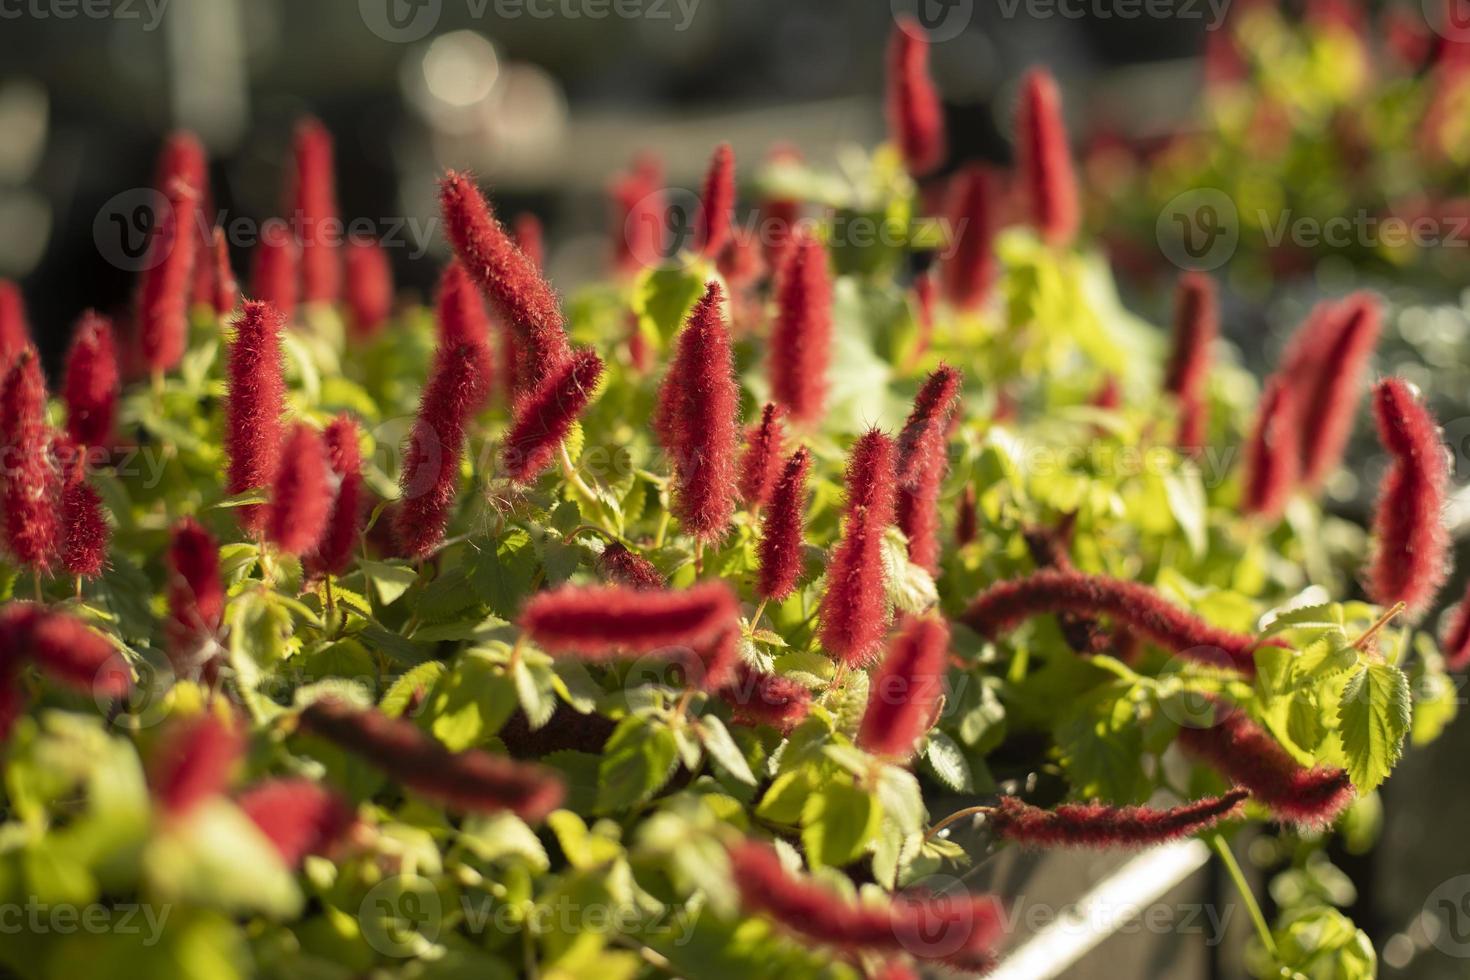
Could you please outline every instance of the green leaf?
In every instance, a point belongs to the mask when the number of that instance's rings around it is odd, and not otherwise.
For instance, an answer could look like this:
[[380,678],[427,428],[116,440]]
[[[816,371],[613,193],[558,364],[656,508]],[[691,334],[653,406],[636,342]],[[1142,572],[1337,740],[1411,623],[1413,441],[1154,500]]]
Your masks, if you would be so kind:
[[882,811],[870,794],[846,782],[834,782],[808,797],[802,809],[802,840],[809,862],[814,866],[841,867],[855,860],[876,836],[880,828]]
[[460,832],[459,841],[482,860],[495,861],[510,857],[520,858],[537,871],[543,873],[549,869],[550,862],[545,849],[536,835],[520,818],[509,812],[492,815],[476,815],[467,817]]
[[756,809],[757,816],[763,820],[793,826],[799,823],[804,806],[813,788],[811,770],[804,768],[791,770],[780,775],[769,786]]
[[499,668],[481,656],[465,655],[437,684],[430,701],[431,732],[452,751],[461,751],[482,742],[499,730],[512,713],[517,703],[516,688]]
[[599,769],[600,784],[596,812],[602,814],[613,813],[627,809],[652,797],[673,775],[678,759],[678,747],[673,733],[664,725],[654,723],[638,715],[630,715],[620,722],[607,743]]
[[922,756],[927,770],[941,783],[955,792],[973,792],[970,769],[962,750],[949,736],[936,729],[930,733]]
[[380,710],[391,717],[398,717],[403,715],[412,699],[421,691],[426,695],[433,689],[446,670],[445,664],[439,661],[428,661],[407,671],[396,679],[383,696],[379,705]]
[[549,664],[530,665],[523,659],[515,663],[512,673],[516,694],[532,731],[537,731],[550,721],[556,710],[556,700],[554,690],[554,675]]
[[723,723],[718,717],[710,715],[701,719],[699,723],[702,740],[706,750],[714,760],[740,782],[753,786],[757,782],[746,760]]
[[682,325],[687,314],[705,290],[705,283],[702,268],[697,266],[689,268],[671,266],[647,270],[635,285],[633,296],[633,310],[639,316],[640,324],[665,346],[671,341]]
[[418,576],[416,569],[404,563],[392,563],[364,560],[360,563],[364,573],[383,605],[390,605],[403,595],[415,582]]
[[1345,688],[1338,709],[1339,728],[1346,767],[1354,785],[1360,793],[1369,792],[1378,786],[1397,762],[1411,721],[1411,701],[1408,679],[1396,666],[1381,662],[1367,665],[1352,677]]

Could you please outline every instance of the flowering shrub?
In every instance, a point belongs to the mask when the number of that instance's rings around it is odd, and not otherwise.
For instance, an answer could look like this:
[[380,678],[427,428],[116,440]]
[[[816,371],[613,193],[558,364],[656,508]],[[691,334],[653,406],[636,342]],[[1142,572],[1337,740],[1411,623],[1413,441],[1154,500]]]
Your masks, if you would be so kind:
[[[660,168],[645,160],[612,187],[617,213],[609,277],[562,302],[539,268],[536,227],[521,221],[518,245],[468,174],[447,173],[439,192],[453,254],[432,308],[391,304],[386,262],[371,241],[336,248],[311,232],[262,243],[244,300],[217,235],[192,234],[206,191],[197,143],[171,141],[158,178],[172,206],[130,324],[83,319],[56,400],[50,400],[17,303],[1,304],[5,606],[0,612],[0,715],[6,734],[3,901],[165,910],[159,930],[0,933],[0,959],[23,976],[349,975],[387,966],[408,976],[908,976],[923,965],[970,974],[990,968],[1008,939],[1007,899],[935,886],[974,860],[948,830],[975,818],[995,840],[1031,847],[1139,847],[1204,834],[1244,887],[1225,838],[1246,822],[1270,822],[1310,843],[1369,803],[1408,741],[1432,739],[1455,709],[1431,631],[1413,627],[1443,579],[1446,472],[1434,421],[1400,380],[1379,382],[1372,398],[1391,468],[1364,568],[1366,530],[1323,515],[1314,499],[1365,394],[1377,301],[1362,295],[1322,309],[1253,417],[1254,383],[1224,356],[1210,280],[1183,279],[1173,340],[1123,311],[1095,254],[1075,241],[1079,206],[1054,83],[1042,70],[1028,76],[1019,117],[1020,199],[1002,202],[988,173],[962,171],[946,209],[926,207],[939,130],[922,47],[908,24],[892,55],[891,143],[837,176],[780,154],[757,183],[760,236],[735,219],[735,156],[716,149],[688,249],[663,242]],[[1373,947],[1340,912],[1320,902],[1289,907],[1270,925],[1247,893],[1263,975],[1370,976]],[[309,123],[298,130],[287,205],[306,224],[335,214],[330,137]],[[958,814],[928,810],[943,790],[982,801]],[[847,236],[862,215],[886,229],[875,243]]]

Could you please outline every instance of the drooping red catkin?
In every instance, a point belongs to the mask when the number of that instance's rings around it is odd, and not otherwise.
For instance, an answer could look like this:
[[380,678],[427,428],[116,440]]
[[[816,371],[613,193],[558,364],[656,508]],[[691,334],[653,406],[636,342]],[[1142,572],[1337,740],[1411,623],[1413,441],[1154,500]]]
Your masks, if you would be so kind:
[[266,538],[283,553],[300,556],[313,550],[323,536],[331,510],[332,495],[326,446],[319,432],[305,423],[297,422],[285,438],[273,482],[265,526]]
[[235,802],[263,833],[289,868],[298,868],[307,855],[325,854],[348,833],[356,821],[355,813],[349,804],[334,792],[304,777],[266,780],[241,793]]
[[391,315],[394,298],[392,271],[386,252],[378,241],[354,236],[348,241],[344,250],[345,303],[348,311],[348,325],[356,338],[371,338],[379,333]]
[[1271,810],[1278,820],[1311,826],[1321,826],[1330,822],[1353,800],[1354,790],[1345,770],[1319,766],[1309,769],[1300,766],[1267,731],[1240,710],[1221,705],[1217,708],[1215,724],[1206,728],[1181,727],[1176,742],[1184,752],[1206,762]]
[[1246,447],[1243,508],[1245,513],[1271,520],[1279,518],[1296,486],[1300,465],[1296,406],[1292,380],[1277,374],[1268,380],[1258,408],[1254,427]]
[[1441,645],[1447,667],[1451,670],[1458,671],[1470,666],[1470,589],[1451,615],[1447,629],[1443,637]]
[[440,198],[449,236],[466,271],[500,312],[516,335],[517,362],[515,378],[517,394],[537,391],[545,380],[571,353],[557,296],[529,258],[513,243],[468,175],[449,171],[441,183]]
[[1252,636],[1216,627],[1175,605],[1147,585],[1065,569],[1042,569],[1025,578],[997,583],[976,596],[960,619],[969,627],[992,638],[1035,616],[1061,612],[1107,616],[1148,638],[1152,642],[1179,655],[1220,666],[1224,664],[1251,676],[1254,672],[1253,650],[1265,644]]
[[733,151],[728,143],[721,143],[714,151],[704,181],[699,207],[696,214],[693,245],[696,253],[710,259],[717,257],[731,236],[735,201],[735,161]]
[[18,285],[10,280],[0,279],[0,372],[8,371],[14,360],[31,342],[29,327],[27,323],[23,298]]
[[807,481],[811,463],[810,451],[802,446],[785,463],[762,519],[757,590],[761,598],[782,603],[794,590],[803,565],[803,536]]
[[881,549],[884,532],[894,518],[896,448],[892,439],[874,428],[860,437],[850,453],[845,480],[846,503],[841,539],[830,557],[827,572],[827,586],[820,605],[820,639],[829,656],[851,667],[863,667],[877,651],[890,621]]
[[667,580],[648,559],[631,551],[620,542],[611,542],[604,549],[597,562],[598,570],[609,582],[639,590],[659,590],[667,588]]
[[217,542],[193,517],[185,517],[177,523],[172,532],[168,554],[169,577],[166,590],[168,613],[165,623],[166,647],[174,672],[182,677],[193,677],[200,665],[201,654],[210,648],[221,625],[225,603],[225,590],[220,574]]
[[333,143],[331,135],[317,119],[307,117],[297,124],[294,136],[289,208],[292,223],[301,246],[301,296],[308,303],[335,303],[341,293],[342,263],[338,248],[342,230],[336,199]]
[[929,174],[943,161],[946,141],[942,108],[928,69],[929,47],[923,28],[913,17],[904,15],[899,17],[888,42],[885,110],[890,141],[899,149],[909,174],[916,178]]
[[784,438],[781,408],[773,403],[768,403],[763,408],[759,422],[747,430],[745,438],[745,449],[741,458],[739,487],[741,495],[749,508],[758,509],[767,502],[781,473]]
[[1375,546],[1365,585],[1372,601],[1387,607],[1401,601],[1406,604],[1405,616],[1415,621],[1429,608],[1447,576],[1450,538],[1442,513],[1449,479],[1447,456],[1436,421],[1406,382],[1389,377],[1374,388],[1374,410],[1381,442],[1394,459],[1381,484],[1373,528]]
[[1206,394],[1207,382],[1212,360],[1212,350],[1218,334],[1218,304],[1214,280],[1201,272],[1185,272],[1176,286],[1172,353],[1166,369],[1164,390],[1175,398],[1180,410],[1180,421],[1176,444],[1182,449],[1193,451],[1202,447],[1208,422]]
[[520,212],[515,218],[513,226],[513,236],[517,246],[537,270],[545,270],[545,246],[544,231],[541,221],[535,214],[528,212]]
[[169,817],[183,817],[202,802],[220,795],[228,788],[234,769],[245,751],[245,734],[239,723],[210,712],[189,720],[175,723],[164,734],[149,761],[148,778],[151,794]]
[[571,428],[596,392],[603,370],[603,362],[591,349],[576,352],[561,363],[555,372],[548,376],[542,386],[519,404],[502,451],[502,458],[508,477],[513,481],[524,484],[531,482],[553,462]]
[[942,620],[932,617],[911,619],[896,637],[870,683],[869,701],[857,734],[857,746],[873,754],[907,760],[912,754],[918,741],[934,722],[945,687],[945,675],[949,646],[949,630]]
[[951,305],[964,310],[975,310],[985,301],[995,276],[996,262],[993,250],[994,224],[992,213],[995,194],[992,175],[983,167],[971,164],[954,179],[948,215],[952,237],[940,267],[944,296]]
[[113,440],[120,382],[113,330],[109,321],[93,311],[87,311],[79,322],[66,358],[62,394],[67,411],[67,431],[72,440],[82,447],[110,448]]
[[1382,329],[1382,307],[1374,295],[1359,291],[1334,306],[1312,316],[1288,351],[1282,373],[1293,381],[1297,392],[1302,483],[1310,490],[1318,489],[1340,464],[1358,412],[1368,367]]
[[335,417],[323,433],[329,464],[337,486],[325,532],[306,562],[307,568],[314,573],[339,575],[345,571],[357,550],[363,523],[365,495],[358,427],[350,416],[342,414]]
[[[246,301],[235,324],[235,336],[230,344],[227,370],[228,392],[225,408],[224,442],[227,459],[227,490],[232,495],[267,487],[273,480],[282,440],[282,413],[284,397],[280,335],[285,318],[268,302]],[[264,507],[253,504],[235,509],[242,526],[249,532],[260,532],[265,515]]]
[[628,171],[615,177],[609,187],[610,225],[612,245],[612,267],[615,274],[622,279],[632,278],[645,267],[656,265],[663,255],[668,216],[662,163],[653,155],[641,154]]
[[110,698],[124,697],[132,687],[132,678],[126,662],[107,638],[70,614],[51,611],[31,602],[15,602],[6,606],[0,616],[0,649],[3,657],[30,660],[50,679],[79,693]]
[[251,283],[251,290],[255,299],[272,304],[288,321],[294,317],[299,297],[299,270],[300,248],[287,225],[277,220],[270,220],[264,225],[255,251]]
[[997,837],[1020,844],[1041,847],[1082,847],[1086,848],[1143,847],[1164,843],[1195,835],[1240,815],[1242,802],[1250,795],[1246,789],[1234,789],[1219,797],[1208,797],[1179,806],[1163,809],[1134,806],[1113,806],[1100,803],[1064,804],[1050,811],[1032,806],[1013,796],[1002,796],[986,823]]
[[400,474],[400,499],[392,522],[398,541],[408,557],[420,559],[431,553],[443,537],[458,490],[461,461],[470,422],[483,397],[483,348],[474,344],[461,344],[455,347],[438,349],[422,396]]
[[5,545],[11,556],[22,564],[38,571],[47,571],[57,557],[61,531],[58,512],[62,478],[51,453],[51,434],[45,420],[46,391],[38,354],[29,346],[17,356],[0,389],[0,451],[0,501]]
[[185,351],[188,335],[188,311],[194,263],[201,244],[197,230],[201,189],[175,178],[162,188],[167,205],[146,258],[138,286],[136,315],[139,349],[145,366],[153,373],[166,372],[176,365]]
[[783,733],[788,732],[805,719],[810,709],[812,697],[810,689],[795,680],[781,675],[758,672],[741,662],[736,669],[734,680],[719,690],[719,696],[732,707],[732,723],[747,726],[768,725]]
[[1058,86],[1050,73],[1042,68],[1033,68],[1025,76],[1016,123],[1016,144],[1017,167],[1023,186],[1030,222],[1044,241],[1055,246],[1068,246],[1075,237],[1080,220],[1078,194]]
[[457,258],[444,267],[444,274],[439,277],[439,299],[435,306],[439,329],[439,346],[441,350],[451,350],[467,345],[476,362],[475,377],[479,384],[474,401],[475,410],[483,408],[490,397],[490,387],[495,381],[495,355],[490,345],[490,318],[485,312],[485,302]]
[[563,784],[553,771],[541,766],[525,764],[478,749],[452,753],[409,720],[387,716],[378,711],[357,709],[329,697],[312,702],[300,715],[300,726],[305,732],[324,739],[361,758],[420,795],[458,812],[493,812],[508,810],[530,823],[538,823],[561,804],[564,794]]
[[79,471],[76,478],[65,483],[61,497],[61,526],[60,557],[62,566],[69,574],[82,578],[94,578],[101,573],[105,565],[110,533],[100,496]]
[[674,476],[673,510],[687,532],[704,542],[717,540],[725,534],[735,510],[739,393],[728,331],[723,312],[724,291],[712,281],[689,315],[680,334],[675,358],[662,385],[662,424],[671,434]]
[[520,625],[536,643],[552,654],[574,654],[593,657],[618,652],[649,652],[671,646],[700,647],[711,643],[739,621],[738,602],[728,586],[721,582],[705,582],[683,590],[642,590],[621,586],[581,587],[567,586],[532,597],[520,617]]
[[957,505],[957,511],[955,536],[957,546],[963,547],[973,542],[978,534],[978,498],[973,485],[966,484]]
[[222,229],[216,228],[213,233],[212,244],[212,253],[213,271],[211,296],[209,300],[216,314],[223,317],[233,312],[240,300],[239,285],[231,263],[229,248]]
[[793,421],[802,426],[811,426],[820,420],[824,414],[832,339],[831,307],[832,303],[832,285],[825,246],[812,234],[799,234],[788,250],[786,264],[779,274],[776,290],[777,311],[769,344],[768,361],[773,397],[788,410]]

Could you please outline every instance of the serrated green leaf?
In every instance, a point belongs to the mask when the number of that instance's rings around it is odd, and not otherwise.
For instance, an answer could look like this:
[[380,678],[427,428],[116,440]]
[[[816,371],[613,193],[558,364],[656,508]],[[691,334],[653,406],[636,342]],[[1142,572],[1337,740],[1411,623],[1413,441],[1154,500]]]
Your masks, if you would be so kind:
[[927,770],[941,783],[955,792],[973,792],[970,769],[962,750],[950,737],[941,731],[935,730],[930,733],[923,755]]
[[699,721],[702,740],[706,750],[714,760],[740,782],[753,786],[757,782],[746,760],[723,723],[718,717],[711,715],[703,718]]
[[631,715],[619,723],[605,746],[599,769],[600,782],[596,813],[612,813],[624,810],[652,797],[674,773],[678,760],[678,746],[674,735],[668,728],[637,715]]
[[829,784],[807,798],[802,811],[802,840],[809,862],[814,866],[841,867],[856,859],[876,836],[881,824],[882,811],[870,794],[848,783],[838,782]]
[[1370,792],[1381,783],[1399,759],[1404,739],[1411,722],[1411,701],[1408,679],[1396,666],[1373,662],[1354,674],[1345,687],[1338,709],[1339,730],[1347,769],[1354,785],[1360,793]]
[[553,672],[548,664],[531,665],[523,659],[515,662],[512,673],[516,694],[531,731],[538,730],[547,724],[555,713],[556,703],[553,686]]

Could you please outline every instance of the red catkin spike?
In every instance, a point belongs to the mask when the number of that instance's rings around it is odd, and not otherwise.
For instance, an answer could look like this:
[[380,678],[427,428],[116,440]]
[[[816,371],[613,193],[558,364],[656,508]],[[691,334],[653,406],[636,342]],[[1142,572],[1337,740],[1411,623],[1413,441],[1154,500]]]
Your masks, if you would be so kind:
[[929,47],[924,30],[912,16],[899,16],[888,43],[885,105],[889,139],[898,149],[910,174],[917,179],[929,174],[942,162],[946,151],[946,138],[942,108],[928,69]]
[[914,407],[899,437],[897,463],[898,496],[897,501],[897,523],[907,538],[910,561],[937,575],[940,554],[938,504],[941,487],[948,470],[948,460],[945,444],[963,380],[958,370],[942,365],[926,379],[916,397]]
[[67,433],[79,447],[106,448],[113,444],[120,381],[114,336],[110,321],[92,311],[87,311],[78,324],[65,363],[62,394],[67,411]]
[[1309,490],[1317,490],[1339,466],[1358,413],[1368,368],[1382,330],[1382,313],[1379,301],[1371,294],[1361,292],[1352,294],[1331,310],[1320,315],[1319,325],[1304,327],[1302,348],[1288,352],[1287,362],[1293,370],[1282,369],[1301,396],[1298,402],[1302,481]]
[[507,810],[529,822],[538,823],[561,804],[564,797],[563,784],[551,769],[525,764],[475,748],[454,754],[407,719],[389,717],[376,710],[360,710],[328,697],[311,703],[300,715],[301,730],[326,740],[367,761],[404,786],[431,800],[458,812],[495,812]]
[[825,246],[813,235],[799,234],[788,251],[786,263],[779,276],[776,289],[777,312],[770,340],[768,359],[773,397],[788,410],[793,422],[803,426],[815,425],[824,415],[832,339],[831,307],[832,287]]
[[52,438],[45,421],[46,390],[35,348],[25,348],[15,360],[0,390],[0,447],[4,453],[0,476],[0,497],[5,545],[14,560],[41,573],[48,570],[57,556],[61,531],[58,513],[62,478],[50,451]]
[[265,527],[266,538],[283,553],[299,556],[312,551],[324,535],[332,503],[332,493],[326,447],[319,432],[305,423],[297,422],[285,439],[273,483]]
[[298,868],[306,856],[327,853],[348,834],[357,820],[353,809],[337,794],[304,777],[266,780],[240,794],[236,801],[239,807],[263,833],[289,868]]
[[788,459],[774,488],[762,520],[757,591],[762,598],[776,602],[783,602],[794,590],[803,565],[803,536],[808,476],[811,464],[810,452],[803,446]]
[[131,690],[132,680],[127,664],[111,642],[103,635],[70,614],[49,611],[35,604],[26,602],[7,606],[0,625],[0,634],[12,654],[30,660],[50,679],[79,693],[101,698],[124,697]]
[[686,682],[689,686],[712,692],[716,692],[731,683],[738,667],[743,665],[741,650],[742,637],[740,627],[732,625],[719,634],[715,640],[693,649],[693,657],[683,657],[689,677]]
[[391,317],[394,295],[392,271],[386,252],[377,240],[355,237],[348,241],[344,250],[345,301],[348,313],[348,323],[354,337],[365,339],[376,336]]
[[1269,733],[1240,710],[1220,705],[1214,725],[1205,728],[1181,727],[1176,742],[1185,753],[1206,762],[1271,810],[1278,820],[1314,827],[1329,823],[1353,800],[1354,790],[1345,770],[1320,766],[1309,769],[1300,766]]
[[912,284],[912,296],[915,310],[916,334],[914,349],[911,358],[916,360],[928,350],[932,340],[936,318],[938,286],[936,273],[931,270],[916,275]]
[[188,335],[188,311],[194,263],[201,244],[197,230],[201,189],[176,178],[162,189],[167,205],[141,273],[137,297],[137,329],[141,355],[148,370],[158,375],[175,367],[185,351]]
[[875,429],[861,436],[850,453],[845,481],[846,503],[841,539],[830,557],[827,573],[827,587],[820,604],[820,640],[830,656],[850,667],[863,667],[876,653],[890,621],[881,549],[884,532],[894,518],[895,446],[892,439]]
[[745,439],[746,447],[741,459],[739,487],[741,495],[749,507],[756,510],[768,501],[782,470],[782,457],[784,438],[781,409],[772,402],[764,406],[759,422],[747,430]]
[[1052,75],[1043,68],[1029,70],[1024,80],[1016,126],[1017,167],[1022,181],[1031,224],[1046,243],[1060,247],[1070,245],[1076,234],[1080,219],[1078,194],[1058,87]]
[[631,551],[620,542],[611,542],[604,549],[597,562],[599,573],[611,583],[645,591],[667,589],[667,580],[648,559]]
[[793,679],[779,675],[758,672],[741,662],[736,669],[734,680],[719,690],[719,696],[732,707],[732,723],[749,727],[767,725],[784,734],[790,731],[806,718],[809,712],[812,698],[810,689]]
[[1444,635],[1441,646],[1447,666],[1450,670],[1457,671],[1470,667],[1470,588],[1451,615],[1448,627]]
[[458,490],[461,462],[470,421],[483,397],[483,346],[462,343],[456,347],[439,349],[424,389],[400,474],[400,498],[392,522],[398,541],[408,557],[421,560],[433,551],[443,537]]
[[220,795],[228,788],[234,769],[245,752],[245,736],[239,724],[211,712],[170,726],[151,757],[148,776],[151,794],[169,817],[184,817],[201,803]]
[[1269,379],[1259,405],[1255,425],[1246,447],[1243,510],[1271,521],[1280,518],[1298,481],[1300,462],[1295,397],[1288,378],[1276,374]]
[[910,619],[895,639],[871,681],[869,699],[857,736],[857,746],[875,755],[907,760],[912,754],[920,737],[927,733],[937,714],[939,702],[945,691],[945,673],[949,648],[949,630],[942,620],[931,617]]
[[231,263],[229,248],[222,229],[216,228],[213,233],[212,244],[212,259],[214,271],[212,279],[212,290],[209,301],[217,315],[224,317],[234,311],[240,300],[239,285]]
[[255,299],[272,304],[288,322],[294,317],[299,296],[298,276],[300,256],[300,247],[287,226],[278,220],[270,220],[264,225],[256,249],[252,274],[251,289]]
[[964,547],[972,543],[978,535],[978,498],[973,485],[966,484],[957,506],[956,529],[955,535],[957,546]]
[[1405,616],[1413,622],[1429,608],[1447,576],[1450,536],[1442,515],[1449,478],[1446,451],[1435,419],[1406,382],[1392,377],[1380,382],[1374,390],[1374,409],[1381,442],[1394,459],[1381,484],[1373,527],[1375,547],[1365,586],[1371,599],[1382,606],[1406,603]]
[[763,277],[765,269],[758,236],[743,229],[736,229],[720,253],[716,263],[717,271],[735,294],[740,295]]
[[717,283],[711,282],[692,310],[678,339],[677,353],[663,385],[668,424],[672,429],[674,481],[673,510],[688,533],[708,543],[723,538],[735,510],[737,425],[739,396],[729,335],[722,309],[724,294]]
[[105,565],[110,532],[105,516],[101,498],[97,491],[83,479],[79,478],[64,487],[61,498],[61,540],[60,555],[62,567],[70,574],[82,578],[94,578],[101,573]]
[[735,161],[733,151],[728,143],[722,143],[714,150],[704,182],[700,203],[695,218],[693,249],[700,255],[713,260],[718,255],[731,236],[735,201]]
[[[768,271],[773,272],[781,267],[786,250],[791,240],[793,231],[802,215],[802,202],[798,198],[786,196],[768,196],[761,200],[758,213],[760,217],[758,237],[762,245],[763,258]],[[767,157],[768,164],[775,166],[799,166],[803,159],[801,153],[790,145],[777,145],[770,150]]]
[[182,677],[194,677],[204,656],[210,654],[223,617],[226,595],[219,568],[217,542],[193,517],[185,517],[173,528],[168,554],[169,577],[166,590],[168,614],[165,624],[167,651],[174,671]]
[[1034,616],[1064,612],[1086,615],[1105,615],[1139,633],[1161,647],[1185,657],[1254,674],[1253,650],[1265,644],[1252,636],[1216,627],[1175,605],[1147,585],[1065,569],[1042,569],[1025,578],[997,583],[978,595],[959,619],[984,636],[996,637]]
[[[232,495],[269,486],[273,479],[281,445],[284,392],[280,339],[284,318],[270,303],[247,300],[235,325],[235,335],[230,345],[227,370],[228,396],[226,403],[224,441],[227,459],[227,490]],[[253,504],[235,509],[242,526],[251,533],[260,532],[265,515],[264,507]]]
[[440,350],[453,350],[467,345],[477,365],[475,375],[479,385],[474,401],[475,410],[483,408],[489,398],[494,378],[494,358],[491,346],[491,325],[482,298],[457,259],[447,266],[440,280],[436,310]]
[[530,259],[511,240],[468,175],[450,171],[443,179],[440,192],[441,206],[452,243],[466,271],[506,319],[516,338],[517,360],[515,379],[517,394],[536,391],[557,366],[571,354],[557,297]]
[[207,157],[202,144],[196,135],[188,131],[177,131],[169,135],[160,151],[154,174],[154,187],[164,192],[174,181],[181,181],[202,195],[207,188]]
[[940,267],[944,296],[951,305],[961,310],[974,310],[981,306],[988,295],[996,273],[996,261],[993,250],[994,220],[992,216],[995,193],[992,175],[982,166],[970,165],[955,178],[949,212],[951,239]]
[[306,565],[313,573],[339,575],[346,570],[358,548],[363,523],[365,495],[358,427],[350,416],[341,413],[330,422],[323,434],[329,464],[337,487],[326,529],[314,552],[308,557]]
[[1180,408],[1181,420],[1176,441],[1179,447],[1188,451],[1198,450],[1203,444],[1208,420],[1206,394],[1207,382],[1212,360],[1212,350],[1218,334],[1218,305],[1214,280],[1202,273],[1188,272],[1181,276],[1176,289],[1173,346],[1164,381],[1164,390],[1175,398]]
[[668,591],[639,590],[621,586],[581,587],[567,586],[537,595],[528,602],[520,618],[520,625],[539,646],[554,654],[573,654],[594,657],[620,652],[645,653],[672,646],[701,647],[712,643],[733,626],[738,626],[739,606],[729,587],[721,582],[705,582],[684,590]]
[[8,371],[14,360],[31,342],[30,331],[27,323],[22,293],[17,285],[10,280],[0,279],[0,372]]
[[553,462],[572,426],[595,394],[603,371],[603,361],[590,349],[577,352],[563,362],[541,387],[518,406],[502,452],[502,459],[508,477],[516,483],[529,484]]
[[516,245],[537,270],[545,270],[545,248],[544,231],[541,221],[534,213],[522,212],[515,217],[513,228],[513,235]]
[[1250,795],[1246,789],[1234,789],[1219,797],[1208,797],[1179,806],[1163,809],[1134,806],[1112,806],[1100,803],[1064,804],[1050,811],[1032,806],[1013,796],[1002,796],[986,821],[997,837],[1019,844],[1038,847],[1135,848],[1160,844],[1199,834],[1225,820],[1239,817],[1243,801]]
[[663,166],[656,157],[645,154],[639,157],[629,171],[616,177],[609,187],[613,272],[620,278],[629,279],[637,275],[643,268],[656,265],[663,257],[668,216],[668,206],[664,188]]
[[296,125],[293,144],[293,166],[288,207],[301,249],[301,297],[308,303],[335,303],[341,293],[342,263],[338,248],[343,229],[337,206],[335,185],[333,140],[326,128],[315,118],[305,118]]

